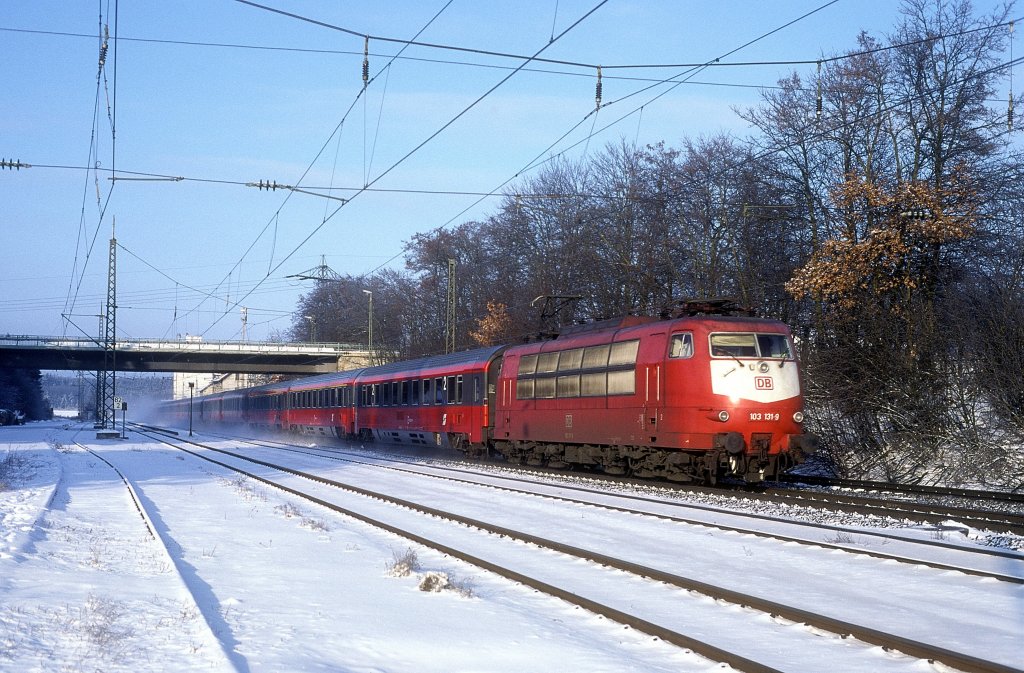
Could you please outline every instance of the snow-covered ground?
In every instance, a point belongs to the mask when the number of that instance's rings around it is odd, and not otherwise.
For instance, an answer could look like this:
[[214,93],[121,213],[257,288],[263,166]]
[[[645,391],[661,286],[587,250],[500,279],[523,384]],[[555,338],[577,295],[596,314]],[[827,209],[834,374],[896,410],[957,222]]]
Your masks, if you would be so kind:
[[[130,433],[127,440],[96,440],[92,429],[62,421],[1,429],[0,440],[0,671],[365,671],[451,672],[456,671],[718,671],[723,666],[440,554],[276,490]],[[1005,637],[1024,626],[1024,587],[948,574],[951,594],[974,585],[998,613],[984,619],[984,607],[963,596],[964,628],[1002,650],[998,657],[1012,659],[1015,645]],[[830,590],[835,604],[863,601],[883,562],[855,560],[858,580],[852,585],[803,572],[816,591]],[[455,590],[432,593],[421,590],[420,581],[430,572],[446,573]],[[730,543],[753,563],[770,552],[753,539]],[[72,444],[78,440],[126,474],[131,491],[104,461]],[[793,568],[779,568],[779,581],[793,584],[801,574]],[[417,560],[418,568],[406,575],[396,572],[401,560]],[[901,670],[934,671],[930,664],[908,660]],[[706,555],[727,542],[706,533]],[[927,586],[933,593],[942,573],[928,570]],[[948,597],[932,596],[937,612],[946,609]],[[949,612],[936,617],[936,628],[949,628]],[[816,551],[823,569],[831,553]],[[132,503],[133,493],[146,514],[142,517]],[[887,654],[867,652],[882,664]]]

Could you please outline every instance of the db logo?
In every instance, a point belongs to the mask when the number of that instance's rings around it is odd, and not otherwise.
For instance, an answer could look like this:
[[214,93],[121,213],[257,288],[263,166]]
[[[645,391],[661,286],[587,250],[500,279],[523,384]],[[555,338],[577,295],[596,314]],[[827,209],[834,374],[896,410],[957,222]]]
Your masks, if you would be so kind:
[[773,379],[770,377],[764,376],[755,377],[755,388],[758,390],[773,390]]

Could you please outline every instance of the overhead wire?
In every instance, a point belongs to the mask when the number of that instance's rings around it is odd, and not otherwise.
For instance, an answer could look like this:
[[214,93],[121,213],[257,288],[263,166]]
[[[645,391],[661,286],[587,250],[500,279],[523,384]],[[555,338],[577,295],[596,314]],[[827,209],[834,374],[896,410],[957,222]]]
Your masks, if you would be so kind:
[[[97,181],[97,205],[99,212],[97,223],[83,261],[79,279],[72,296],[69,286],[69,299],[66,303],[66,313],[73,313],[89,263],[113,193],[113,182],[108,190],[105,199],[101,205],[100,191]],[[105,78],[107,46],[105,38],[108,24],[103,22],[103,0],[99,0],[100,18],[100,25],[99,38],[101,42],[98,64],[96,97],[94,103],[93,136],[98,130],[99,89],[101,78]],[[115,135],[115,116],[111,113],[111,158],[113,171]],[[117,35],[117,0],[114,0],[115,4],[114,59],[116,72]],[[95,160],[95,164],[98,170],[98,150],[90,156],[90,161]],[[114,108],[116,111],[116,75],[114,81]],[[110,13],[110,0],[107,0],[107,17]],[[78,258],[76,248],[76,268]],[[72,285],[75,277],[72,276]],[[90,146],[95,147],[91,141]]]
[[[838,60],[841,58],[848,58],[858,54],[869,53],[895,48],[894,44],[889,46],[883,47],[878,49],[868,50],[862,52],[858,52],[854,54],[849,54],[828,59],[817,59],[812,62],[817,64],[818,60],[825,60],[827,61]],[[750,63],[755,63],[760,65],[773,64],[786,64],[788,65],[804,63],[813,63],[810,61],[789,61],[785,62],[777,61],[771,62],[747,62]],[[700,65],[703,67],[711,67],[712,65],[716,66],[727,65],[740,65],[739,63],[735,64],[726,64],[719,62],[719,59],[723,58],[728,55],[720,57],[713,62],[708,63]],[[358,194],[364,191],[404,191],[402,190],[376,190],[367,184],[367,185],[357,191]],[[609,125],[603,127],[596,133],[600,133],[617,123],[629,115],[624,115],[626,116],[621,117],[615,122]],[[630,113],[630,115],[639,111],[641,115],[645,105],[651,104],[649,103],[654,101],[653,100],[657,100],[658,97],[656,97],[651,101],[646,103]],[[966,31],[962,31],[958,33],[952,34],[950,35],[957,35],[975,31],[980,30],[987,29],[985,28],[977,28]],[[674,81],[672,80],[676,78],[671,78],[667,80],[660,80],[654,85],[656,86],[659,84],[664,84]],[[431,45],[428,43],[417,43],[413,41],[409,41],[408,44],[417,44],[421,46],[438,46],[436,45]],[[659,64],[652,66],[620,66],[623,67],[659,67],[667,64]],[[604,104],[607,105],[611,105],[612,103],[616,103],[626,99],[628,96],[621,99]],[[484,194],[484,196],[494,196],[499,195],[493,191],[488,193]],[[435,193],[433,192],[427,192],[424,190],[404,190],[407,191],[414,192]],[[550,59],[543,59],[539,58],[537,59],[530,59],[539,62],[544,62]],[[280,208],[272,220],[275,222],[280,213]],[[530,170],[536,166],[532,164],[528,166],[523,170]],[[594,134],[593,128],[591,132],[587,137],[588,141]],[[229,181],[209,181],[212,182],[224,182],[228,184],[236,184]],[[514,72],[517,72],[521,70],[525,70],[526,68],[519,67],[521,68],[515,70]],[[459,194],[463,192],[441,192],[446,193]],[[685,83],[681,81],[674,85],[673,84],[673,88],[679,84]],[[520,171],[513,177],[519,177],[517,176],[524,171]],[[607,68],[612,68],[617,66],[603,66]],[[572,148],[570,147],[563,151],[561,154]],[[96,237],[94,233],[93,242],[94,244]],[[573,62],[565,62],[565,64],[573,64]],[[640,92],[635,92],[630,96],[634,95],[638,95],[636,94]],[[115,20],[115,36],[116,34],[116,22]],[[115,156],[112,152],[112,164],[114,155]],[[936,39],[934,36],[928,39]],[[742,46],[736,49],[738,50],[744,47]],[[394,58],[400,58],[397,54]],[[116,86],[115,88],[115,100],[116,98]],[[123,175],[124,173],[122,172],[117,175]],[[329,218],[325,217],[324,222]],[[1012,21],[1008,24],[1012,26]],[[256,4],[254,3],[244,3],[247,4]],[[665,92],[660,95],[663,95],[668,92]],[[550,148],[544,152],[550,151]],[[279,264],[275,269],[281,266]],[[736,50],[735,50],[729,54],[734,53]],[[1012,60],[1012,62],[1016,62],[1016,60]],[[676,75],[677,79],[680,75]],[[332,187],[328,189],[336,189]],[[109,201],[109,193],[108,195],[108,203]],[[556,144],[562,140],[560,139]],[[999,25],[1005,25],[1004,23]],[[912,42],[907,44],[913,44]],[[653,87],[647,87],[648,89]],[[97,166],[97,172],[99,169]],[[122,177],[121,179],[127,179]],[[105,208],[101,209],[105,211]],[[333,217],[333,213],[332,215],[329,217]],[[447,226],[447,224],[446,224],[442,226]],[[246,254],[247,256],[248,252],[247,250]],[[83,270],[83,276],[84,274],[84,268]],[[765,88],[763,87],[757,87],[760,88]],[[831,2],[827,4],[832,4]],[[91,251],[92,246],[90,246]],[[245,255],[243,255],[244,260]],[[644,89],[639,90],[643,91]],[[1012,90],[1011,95],[1012,97]],[[497,52],[494,53],[497,54]],[[443,129],[440,130],[443,131]],[[269,276],[269,270],[268,273]],[[230,277],[230,271],[229,274]],[[824,5],[827,6],[829,5]],[[989,28],[991,27],[986,27]],[[596,123],[596,118],[595,121]],[[506,184],[508,183],[503,183]],[[317,188],[312,188],[315,189]],[[287,198],[286,201],[287,203]],[[98,228],[97,231],[98,233]],[[301,248],[301,243],[300,246]]]
[[[352,101],[333,131],[307,166],[297,184],[301,184],[330,143],[335,134],[339,134],[348,116],[358,103],[359,99],[365,96],[369,85],[378,77],[381,71],[374,74],[371,79],[368,75],[368,62],[364,67],[364,85]],[[232,268],[237,268],[256,245],[269,226],[271,221],[275,223],[275,241],[274,246],[276,250],[276,227],[281,211],[295,192],[291,191],[278,208],[275,213]],[[417,37],[427,30],[450,5],[453,0],[448,0],[420,29],[414,37]],[[267,273],[263,278],[267,278],[284,263],[274,266],[272,257]],[[324,225],[333,214],[327,216],[326,212],[320,226]],[[385,68],[389,66],[402,52],[389,60]]]
[[[267,182],[264,186],[324,198],[337,198],[321,192],[361,192],[464,196],[502,196],[500,192],[472,190],[401,188],[383,188],[360,186],[307,186],[303,189],[288,185]],[[116,177],[110,176],[108,180],[123,181],[135,180],[150,181],[190,182],[219,185],[257,187],[259,183],[248,180],[200,177],[119,169]],[[35,169],[45,169],[83,171],[96,174],[114,171],[100,166],[34,163],[30,166]],[[1022,58],[1015,58],[970,76],[974,77],[1005,69],[1012,73],[1012,67],[1022,62]],[[631,114],[641,113],[650,102],[646,102],[596,132],[601,133]],[[889,111],[908,101],[904,98],[893,100],[889,106],[879,112]],[[537,156],[537,160],[546,154],[565,137],[567,132]],[[841,122],[824,132],[833,132],[842,128],[847,123]],[[516,173],[515,177],[536,166],[532,162]],[[550,196],[543,194],[522,194],[522,196]],[[793,90],[805,91],[809,89],[798,87]],[[672,83],[672,79],[659,81],[663,83]],[[619,101],[604,103],[605,107]],[[992,100],[1006,102],[1005,98]],[[578,124],[568,131],[578,128]]]
[[[410,150],[366,185],[367,189],[390,173],[442,133],[497,89],[510,79],[532,59],[528,59],[464,108],[425,139]],[[349,202],[364,192],[365,188],[353,195],[347,202],[340,205],[322,222],[314,228],[274,267],[274,272],[285,263],[314,236]],[[543,52],[606,4],[609,0],[600,0],[596,5],[536,52],[535,56]],[[208,329],[213,327],[221,320],[217,319]]]
[[[482,196],[444,223],[431,231],[435,232],[444,230],[467,212],[481,203],[484,198],[498,194],[504,187],[523,174],[563,154],[582,143],[589,141],[593,131],[583,139],[544,161],[539,160],[547,154],[593,115],[597,113],[597,108],[590,111],[525,165],[489,192],[486,196]],[[708,62],[713,62],[737,52],[834,4],[840,0],[830,0],[824,4],[753,39]],[[682,82],[677,81],[679,77],[700,71],[692,68],[663,81],[659,84],[674,84],[670,89],[657,95],[643,104],[646,106],[662,97]],[[605,104],[601,107],[613,105],[654,87],[649,86]],[[367,273],[372,274],[390,264],[404,253],[399,252]],[[602,128],[600,133],[636,112],[634,110]]]

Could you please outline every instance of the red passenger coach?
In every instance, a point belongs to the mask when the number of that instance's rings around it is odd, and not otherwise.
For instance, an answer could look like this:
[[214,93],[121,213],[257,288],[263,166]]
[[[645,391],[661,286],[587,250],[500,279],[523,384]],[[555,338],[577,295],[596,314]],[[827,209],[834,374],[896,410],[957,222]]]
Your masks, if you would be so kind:
[[366,369],[358,378],[357,423],[359,436],[395,443],[444,446],[476,454],[483,450],[489,434],[489,396],[493,404],[493,392],[504,345],[403,362]]
[[351,437],[356,434],[355,383],[364,370],[352,370],[287,382],[281,424],[290,431],[323,436]]

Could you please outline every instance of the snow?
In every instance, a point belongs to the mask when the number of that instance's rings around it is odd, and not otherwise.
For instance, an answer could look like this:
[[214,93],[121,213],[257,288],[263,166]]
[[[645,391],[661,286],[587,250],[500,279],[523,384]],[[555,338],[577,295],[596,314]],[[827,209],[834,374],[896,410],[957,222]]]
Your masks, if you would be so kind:
[[[99,440],[81,425],[57,421],[3,429],[0,438],[0,510],[0,671],[350,671],[354,672],[551,671],[721,671],[722,665],[407,540],[129,432],[127,440]],[[367,489],[391,490],[422,503],[459,508],[462,515],[500,517],[500,523],[612,554],[628,547],[631,560],[709,581],[729,576],[737,589],[854,619],[870,619],[887,628],[1019,667],[1017,636],[1024,619],[1024,587],[747,534],[726,533],[707,525],[729,518],[728,511],[693,510],[706,524],[659,520],[491,489],[471,491],[447,481],[306,456],[288,459]],[[576,581],[577,591],[627,611],[641,605],[667,625],[730,647],[749,647],[782,670],[936,670],[927,663],[860,644],[838,647],[808,629],[589,563],[525,550],[528,545],[449,526],[422,514],[381,508],[379,515],[485,556],[535,564],[529,574],[560,585]],[[851,544],[877,544],[895,553],[904,543],[895,538],[868,542],[868,530]],[[425,592],[420,585],[427,576],[451,583],[447,590]],[[102,460],[73,444],[77,440],[126,474],[130,487]],[[809,533],[786,522],[764,523],[795,536]],[[1002,571],[1021,573],[1021,559],[1002,559]],[[410,574],[399,573],[400,561],[416,561]],[[359,497],[332,493],[335,503]],[[826,540],[836,532],[813,530]],[[948,559],[956,549],[935,552]]]

